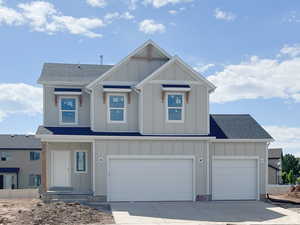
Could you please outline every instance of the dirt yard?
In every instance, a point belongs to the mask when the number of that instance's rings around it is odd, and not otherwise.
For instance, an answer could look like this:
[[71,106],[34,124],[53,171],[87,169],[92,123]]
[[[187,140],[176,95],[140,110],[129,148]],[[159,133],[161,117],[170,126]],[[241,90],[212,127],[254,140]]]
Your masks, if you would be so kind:
[[0,200],[0,225],[18,225],[22,224],[27,225],[63,225],[96,224],[114,224],[113,218],[111,214],[94,209],[87,206],[80,205],[79,203],[65,203],[61,202],[46,204],[42,203],[40,200],[34,199],[15,199],[13,200]]

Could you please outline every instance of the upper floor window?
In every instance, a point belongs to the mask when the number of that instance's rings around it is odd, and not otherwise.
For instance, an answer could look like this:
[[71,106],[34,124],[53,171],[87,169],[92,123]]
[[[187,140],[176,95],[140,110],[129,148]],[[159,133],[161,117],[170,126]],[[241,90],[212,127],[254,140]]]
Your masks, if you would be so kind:
[[12,157],[10,152],[0,152],[0,157],[1,161],[7,161],[11,160]]
[[184,120],[184,94],[182,93],[167,93],[166,98],[167,98],[166,105],[166,116],[167,122],[183,122]]
[[40,152],[30,152],[30,159],[31,161],[35,160],[39,160],[40,158]]
[[60,97],[60,123],[63,124],[77,124],[77,112],[77,97]]
[[108,97],[108,122],[115,123],[125,123],[126,121],[126,103],[127,105],[126,99],[126,95],[124,94],[109,94]]
[[87,152],[85,151],[76,151],[75,154],[75,172],[80,173],[86,173],[87,171]]

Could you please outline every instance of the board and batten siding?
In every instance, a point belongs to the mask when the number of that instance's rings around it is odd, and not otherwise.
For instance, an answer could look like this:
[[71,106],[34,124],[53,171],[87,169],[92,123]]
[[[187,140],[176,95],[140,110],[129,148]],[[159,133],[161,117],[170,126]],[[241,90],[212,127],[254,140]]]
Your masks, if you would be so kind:
[[[51,143],[47,143],[47,169],[47,180],[48,188],[51,188],[51,159],[52,161],[51,155],[51,151],[70,151],[71,157],[70,156],[71,163],[70,161],[71,169],[70,167],[71,181],[71,186],[74,190],[74,192],[87,193],[91,193],[92,191],[92,166],[93,162],[92,157],[91,144],[89,143],[59,143],[49,142]],[[75,152],[80,150],[89,152],[88,153],[87,168],[87,173],[75,173]]]
[[[252,156],[259,157],[258,164],[259,162],[259,177],[260,191],[260,195],[262,195],[266,193],[266,169],[267,165],[266,158],[266,143],[258,142],[223,142],[215,142],[210,144],[210,161],[212,161],[214,155],[215,156],[223,156],[230,157],[228,156],[239,157],[250,157]],[[210,163],[210,170],[212,169],[212,165]],[[247,176],[247,174],[244,175]],[[211,188],[211,183],[210,186]],[[211,189],[210,192],[211,194]]]
[[131,100],[129,104],[127,101],[127,108],[126,123],[109,123],[108,120],[108,101],[104,102],[103,100],[103,96],[104,94],[102,86],[96,86],[93,90],[92,94],[94,113],[92,114],[94,123],[92,129],[95,131],[106,131],[111,132],[109,131],[120,132],[137,132],[138,130],[138,95],[137,93],[132,91],[130,95]]
[[[75,125],[61,125],[60,122],[60,114],[59,97],[58,95],[57,101],[57,105],[55,105],[55,101],[54,88],[69,88],[71,87],[61,86],[57,86],[53,87],[48,86],[44,86],[43,90],[44,96],[44,126],[73,126]],[[78,99],[78,123],[76,126],[85,127],[89,127],[90,125],[90,98],[89,94],[83,91],[82,92],[82,102],[81,106]],[[83,87],[79,87],[77,88],[82,88],[83,90]],[[75,96],[70,96],[73,97]]]
[[204,141],[143,141],[138,141],[133,140],[127,141],[115,140],[111,141],[107,140],[97,140],[95,143],[95,155],[96,159],[95,168],[96,173],[95,180],[95,196],[102,196],[105,198],[107,195],[107,156],[112,155],[124,155],[128,156],[133,155],[150,155],[157,156],[172,155],[195,156],[195,165],[196,191],[196,195],[206,195],[207,187],[206,182],[207,166],[205,158],[207,157],[207,143]]
[[142,130],[144,134],[196,134],[203,135],[208,134],[209,130],[208,111],[208,98],[208,92],[207,88],[203,85],[195,84],[191,84],[191,90],[189,96],[189,103],[185,102],[184,117],[184,122],[180,123],[172,123],[166,121],[166,101],[162,99],[162,93],[161,84],[153,83],[147,83],[143,88],[143,93],[142,98],[143,104],[142,109],[140,108],[142,112],[143,118]]

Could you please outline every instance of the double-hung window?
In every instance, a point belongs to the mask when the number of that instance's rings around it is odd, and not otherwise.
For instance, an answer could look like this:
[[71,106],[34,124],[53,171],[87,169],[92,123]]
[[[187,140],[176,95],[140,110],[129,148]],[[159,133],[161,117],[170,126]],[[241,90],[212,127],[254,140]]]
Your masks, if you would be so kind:
[[109,94],[108,97],[108,122],[113,123],[125,123],[126,121],[126,106],[127,104],[126,99],[126,95],[124,94]]
[[40,152],[30,152],[30,160],[32,161],[41,159],[40,158]]
[[41,175],[31,174],[29,176],[29,186],[33,187],[37,187],[41,185]]
[[87,171],[87,152],[85,151],[76,151],[75,154],[75,172],[78,173],[86,173]]
[[0,152],[0,160],[3,161],[8,161],[12,159],[12,156],[10,152]]
[[78,106],[76,97],[61,97],[60,100],[60,123],[63,124],[77,124],[77,108]]
[[166,98],[166,118],[167,122],[183,122],[184,120],[184,94],[182,93],[167,93]]

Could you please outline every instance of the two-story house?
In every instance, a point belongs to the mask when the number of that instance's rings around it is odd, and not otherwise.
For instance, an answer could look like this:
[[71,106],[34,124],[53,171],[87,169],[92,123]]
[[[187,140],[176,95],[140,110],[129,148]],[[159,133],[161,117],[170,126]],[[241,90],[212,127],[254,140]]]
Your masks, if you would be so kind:
[[260,199],[266,194],[268,156],[267,147],[272,138],[250,115],[209,115],[209,97],[216,87],[177,56],[172,56],[152,41],[147,41],[114,66],[104,65],[84,65],[45,63],[38,83],[44,87],[44,124],[38,130],[36,136],[42,140],[42,183],[45,192],[56,192],[84,194],[94,196],[105,201],[175,201]]
[[40,161],[41,145],[40,140],[34,137],[34,135],[0,135],[0,189],[32,188],[38,188],[41,182],[41,159]]

